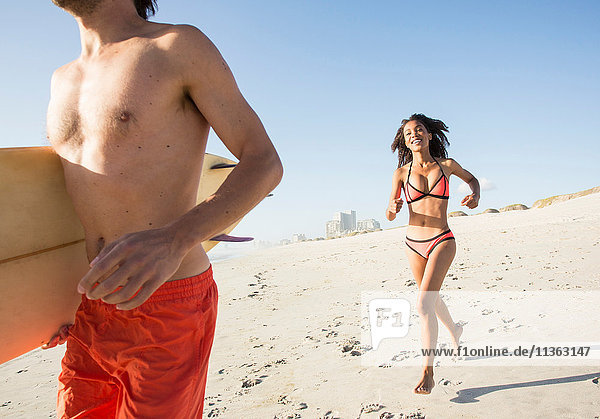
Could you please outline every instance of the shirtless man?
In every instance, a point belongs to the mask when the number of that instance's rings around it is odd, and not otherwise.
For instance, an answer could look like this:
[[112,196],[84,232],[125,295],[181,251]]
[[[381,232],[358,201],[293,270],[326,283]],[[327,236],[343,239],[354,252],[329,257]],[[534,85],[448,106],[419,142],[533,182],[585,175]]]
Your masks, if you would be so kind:
[[[53,75],[47,121],[48,139],[63,163],[66,185],[84,229],[90,268],[77,287],[84,296],[68,338],[59,381],[58,417],[152,417],[186,418],[201,417],[208,362],[216,317],[217,292],[208,258],[200,243],[215,236],[258,204],[280,181],[282,174],[281,162],[260,121],[240,93],[229,68],[213,44],[196,27],[147,22],[147,15],[154,12],[155,0],[51,0],[74,16],[79,26],[82,49],[80,57],[57,70]],[[197,206],[195,200],[210,126],[240,162],[219,190]]]

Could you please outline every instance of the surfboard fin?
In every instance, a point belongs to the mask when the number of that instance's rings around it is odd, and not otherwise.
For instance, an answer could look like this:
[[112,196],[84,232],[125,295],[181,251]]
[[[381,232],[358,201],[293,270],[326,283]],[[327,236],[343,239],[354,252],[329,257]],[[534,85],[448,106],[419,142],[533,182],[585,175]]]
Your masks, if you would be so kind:
[[210,167],[211,170],[215,169],[219,169],[232,168],[237,166],[237,164],[230,164],[224,163],[220,163]]
[[254,240],[254,238],[252,237],[243,237],[231,236],[226,234],[222,234],[214,237],[210,239],[211,241],[228,242],[246,242]]

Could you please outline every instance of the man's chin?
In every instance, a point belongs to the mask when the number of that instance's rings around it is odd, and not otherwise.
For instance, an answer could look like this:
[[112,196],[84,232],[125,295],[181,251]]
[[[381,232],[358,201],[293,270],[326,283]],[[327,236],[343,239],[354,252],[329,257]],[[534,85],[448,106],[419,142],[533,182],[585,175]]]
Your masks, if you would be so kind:
[[104,0],[51,0],[55,5],[75,16],[83,17],[91,15]]

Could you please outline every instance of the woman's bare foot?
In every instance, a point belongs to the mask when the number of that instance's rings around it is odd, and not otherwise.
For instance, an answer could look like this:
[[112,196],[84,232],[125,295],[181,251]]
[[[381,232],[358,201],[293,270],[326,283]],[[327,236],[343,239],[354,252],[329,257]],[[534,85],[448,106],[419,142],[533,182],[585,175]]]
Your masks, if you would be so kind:
[[459,347],[460,343],[459,339],[463,332],[463,327],[457,323],[456,322],[454,330],[451,334],[451,336],[454,348],[456,349]]
[[423,376],[422,378],[415,388],[414,391],[415,394],[430,394],[432,389],[435,384],[433,378],[433,367],[426,367],[423,371]]

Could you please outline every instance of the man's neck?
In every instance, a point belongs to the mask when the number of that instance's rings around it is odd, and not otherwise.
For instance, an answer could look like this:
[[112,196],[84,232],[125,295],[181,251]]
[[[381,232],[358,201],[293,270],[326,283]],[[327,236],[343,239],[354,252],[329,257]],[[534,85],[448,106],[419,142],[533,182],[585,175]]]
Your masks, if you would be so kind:
[[104,0],[97,8],[94,12],[86,16],[74,16],[79,26],[82,49],[81,54],[81,58],[86,58],[96,55],[105,45],[125,40],[139,33],[141,28],[147,24],[145,20],[139,16],[131,0]]

